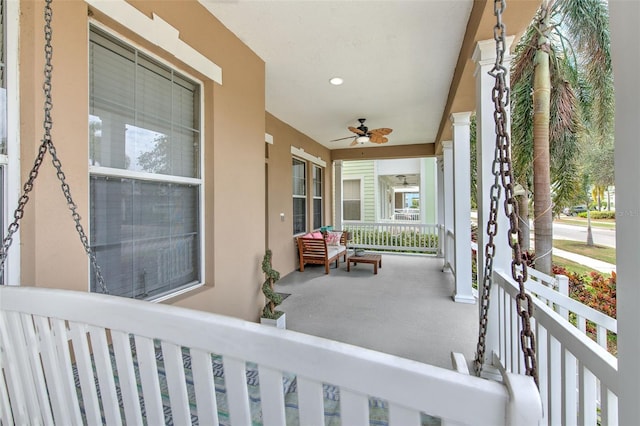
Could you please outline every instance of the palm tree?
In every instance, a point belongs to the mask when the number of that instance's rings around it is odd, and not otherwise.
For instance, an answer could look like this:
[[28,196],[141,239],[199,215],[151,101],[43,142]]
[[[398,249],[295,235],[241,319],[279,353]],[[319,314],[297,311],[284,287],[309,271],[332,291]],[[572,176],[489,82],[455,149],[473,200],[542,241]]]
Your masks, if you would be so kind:
[[601,140],[613,130],[613,88],[609,47],[608,8],[605,0],[543,0],[536,17],[523,36],[516,50],[512,70],[512,119],[514,170],[517,180],[529,191],[533,192],[536,263],[536,269],[548,274],[551,272],[552,250],[552,222],[554,208],[559,209],[575,197],[580,187],[580,154],[586,128]]

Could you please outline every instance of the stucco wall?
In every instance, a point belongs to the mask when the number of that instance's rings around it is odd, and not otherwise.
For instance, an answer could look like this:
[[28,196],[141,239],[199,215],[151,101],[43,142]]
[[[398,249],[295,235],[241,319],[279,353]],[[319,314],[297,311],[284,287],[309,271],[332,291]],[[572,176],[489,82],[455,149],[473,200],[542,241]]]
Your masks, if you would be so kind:
[[[330,150],[268,113],[266,113],[266,132],[273,136],[274,144],[268,146],[269,153],[268,164],[269,176],[268,205],[269,217],[269,245],[273,253],[273,266],[283,275],[298,269],[297,256],[297,249],[294,242],[292,215],[293,211],[292,190],[292,160],[291,147],[301,148],[307,153],[321,159],[326,162],[323,190],[324,194],[324,225],[333,225],[332,208],[332,184],[333,178],[330,157]],[[307,230],[311,230],[312,225],[311,208],[311,197],[307,197]],[[308,171],[307,188],[307,193],[311,195],[310,176]],[[284,221],[280,218],[280,213],[284,213]]]
[[[251,320],[257,319],[263,298],[259,288],[263,279],[260,266],[265,244],[264,134],[265,130],[264,63],[200,5],[192,1],[130,2],[149,17],[153,12],[180,31],[180,38],[221,67],[223,72],[223,85],[214,83],[160,49],[146,42],[97,12],[90,18],[87,4],[80,0],[54,2],[54,81],[53,138],[63,162],[64,168],[86,230],[89,226],[88,203],[88,24],[90,19],[102,22],[129,41],[166,60],[175,67],[203,80],[204,114],[205,242],[205,287],[168,301],[182,306],[227,314]],[[49,160],[43,166],[22,227],[22,284],[87,291],[88,287],[88,262],[79,241]],[[33,162],[41,134],[42,108],[42,2],[21,1],[21,89],[22,175],[24,180]]]

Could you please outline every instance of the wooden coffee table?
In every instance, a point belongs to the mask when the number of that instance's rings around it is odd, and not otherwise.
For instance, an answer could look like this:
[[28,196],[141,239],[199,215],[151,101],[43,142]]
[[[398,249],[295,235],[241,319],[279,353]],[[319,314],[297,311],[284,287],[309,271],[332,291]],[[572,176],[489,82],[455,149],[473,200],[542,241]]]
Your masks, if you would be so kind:
[[374,274],[378,274],[378,267],[382,268],[382,256],[379,254],[372,254],[368,253],[360,256],[353,255],[348,257],[347,262],[347,271],[350,271],[350,267],[351,263],[355,264],[360,263],[368,263],[374,265]]

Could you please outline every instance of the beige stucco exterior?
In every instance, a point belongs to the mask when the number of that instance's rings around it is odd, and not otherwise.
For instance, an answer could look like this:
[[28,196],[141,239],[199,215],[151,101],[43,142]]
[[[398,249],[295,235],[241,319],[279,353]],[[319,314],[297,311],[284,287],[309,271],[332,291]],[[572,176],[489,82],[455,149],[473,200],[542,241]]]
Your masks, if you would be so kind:
[[[263,299],[260,288],[263,277],[260,266],[265,247],[265,165],[265,67],[264,62],[245,46],[198,3],[190,1],[144,2],[131,3],[150,17],[153,12],[179,30],[182,39],[223,69],[223,85],[217,84],[89,7],[83,0],[55,2],[54,29],[53,138],[86,231],[89,231],[88,110],[88,26],[91,21],[101,23],[123,37],[203,82],[204,114],[204,244],[205,286],[166,302],[256,321]],[[21,227],[21,284],[88,291],[89,263],[78,238],[48,156],[43,165]],[[41,87],[43,59],[42,2],[24,1],[21,5],[21,87],[22,178],[26,179],[41,139],[43,117]],[[278,253],[273,258],[291,271],[292,237],[289,225],[286,237],[276,238],[278,249],[288,251],[288,262]],[[281,122],[274,132],[281,146],[293,138],[293,130]],[[273,185],[290,188],[291,172],[289,165],[273,179],[288,179],[286,185],[280,182]],[[286,159],[274,160],[274,170],[290,163],[291,156],[283,151]],[[302,144],[311,152],[315,143],[306,137]],[[322,155],[328,160],[327,150],[320,150]]]
[[[180,32],[180,39],[222,69],[222,85],[214,81],[80,0],[54,1],[53,138],[85,228],[89,232],[88,102],[89,96],[88,28],[91,22],[97,23],[127,41],[202,82],[203,111],[204,253],[204,286],[164,302],[254,320],[258,318],[263,299],[260,288],[264,276],[259,267],[266,247],[272,249],[274,267],[284,275],[297,269],[297,256],[292,227],[292,190],[291,147],[297,148],[325,163],[323,193],[323,225],[333,225],[333,161],[368,158],[399,158],[433,156],[438,152],[434,144],[330,151],[265,110],[265,63],[200,4],[191,0],[157,1],[132,1],[128,3],[150,18],[156,15]],[[89,263],[80,242],[48,156],[41,170],[21,227],[21,284],[87,291],[89,286]],[[43,1],[20,1],[20,149],[22,182],[27,178],[42,137],[43,104],[42,87],[43,51],[42,17]],[[477,2],[470,21],[458,68],[455,73],[447,111],[460,105],[460,99],[474,98],[467,53],[478,38],[477,29],[487,27],[487,10],[492,9],[492,2]],[[516,2],[522,16],[531,16],[536,1]],[[312,229],[312,198],[307,198],[307,231]],[[273,137],[273,144],[265,144],[265,132]],[[306,187],[311,194],[311,173]],[[462,84],[470,87],[466,96]]]
[[[269,245],[273,253],[273,264],[278,271],[285,274],[294,271],[297,267],[297,249],[293,235],[292,172],[292,160],[291,147],[302,149],[305,153],[318,158],[326,163],[323,188],[323,225],[332,225],[332,188],[331,183],[333,179],[329,150],[267,112],[266,117],[266,132],[273,136],[273,144],[268,144],[267,148],[269,153],[266,163],[269,171],[268,184],[268,235]],[[311,196],[307,196],[307,230],[312,230],[312,203]],[[307,161],[307,194],[311,194],[310,163]],[[281,219],[280,213],[284,213],[284,220]]]

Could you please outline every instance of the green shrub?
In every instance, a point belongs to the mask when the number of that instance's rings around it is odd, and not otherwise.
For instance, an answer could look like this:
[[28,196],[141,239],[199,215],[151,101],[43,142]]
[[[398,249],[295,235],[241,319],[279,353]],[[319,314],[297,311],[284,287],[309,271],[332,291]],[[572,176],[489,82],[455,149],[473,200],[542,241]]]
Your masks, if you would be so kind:
[[[615,212],[613,211],[591,211],[590,215],[592,219],[615,219]],[[583,218],[587,218],[587,212],[583,212],[578,214],[578,216]]]

